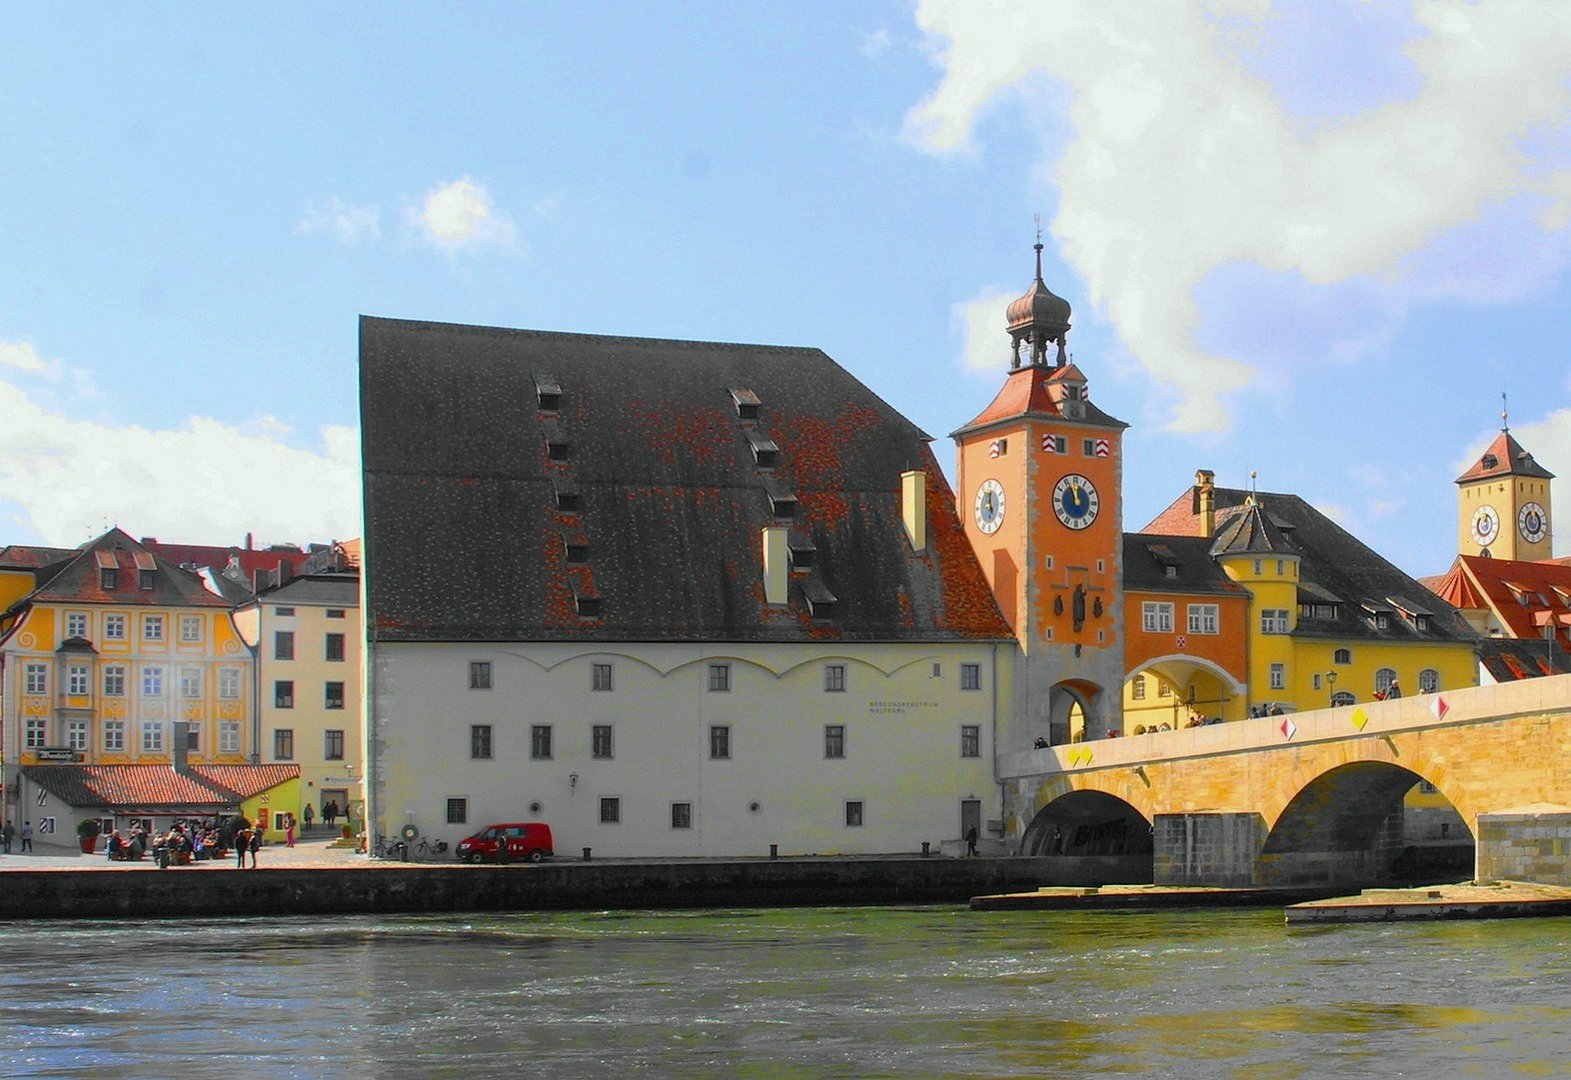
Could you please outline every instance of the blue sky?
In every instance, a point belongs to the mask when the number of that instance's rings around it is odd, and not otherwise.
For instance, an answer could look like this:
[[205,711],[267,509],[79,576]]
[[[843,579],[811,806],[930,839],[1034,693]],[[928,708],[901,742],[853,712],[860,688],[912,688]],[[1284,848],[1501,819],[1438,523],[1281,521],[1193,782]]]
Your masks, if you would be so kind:
[[355,536],[358,520],[356,316],[363,314],[586,332],[820,346],[934,436],[940,461],[953,461],[947,434],[985,406],[1004,374],[1003,305],[1030,283],[1034,214],[1045,223],[1048,284],[1075,305],[1071,349],[1100,406],[1134,425],[1126,437],[1125,527],[1138,528],[1209,467],[1223,484],[1302,494],[1412,574],[1442,572],[1455,550],[1455,478],[1499,427],[1500,392],[1509,392],[1512,431],[1554,472],[1571,476],[1567,223],[1571,223],[1571,5],[1214,2],[1209,4],[731,3],[336,6],[86,8],[8,3],[0,19],[0,541],[76,544],[109,524],[180,542],[307,541]]

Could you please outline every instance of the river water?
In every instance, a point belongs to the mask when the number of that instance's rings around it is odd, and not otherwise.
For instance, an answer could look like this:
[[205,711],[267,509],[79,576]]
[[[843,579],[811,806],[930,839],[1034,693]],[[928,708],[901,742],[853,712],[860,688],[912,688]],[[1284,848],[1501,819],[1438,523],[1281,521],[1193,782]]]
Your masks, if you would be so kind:
[[922,907],[269,920],[14,923],[0,927],[0,1075],[9,1076],[212,1077],[590,1076],[801,1077],[1213,1076],[1246,1078],[1564,1075],[1571,1070],[1571,919],[1286,929],[1279,910],[1160,913],[972,913],[962,908]]

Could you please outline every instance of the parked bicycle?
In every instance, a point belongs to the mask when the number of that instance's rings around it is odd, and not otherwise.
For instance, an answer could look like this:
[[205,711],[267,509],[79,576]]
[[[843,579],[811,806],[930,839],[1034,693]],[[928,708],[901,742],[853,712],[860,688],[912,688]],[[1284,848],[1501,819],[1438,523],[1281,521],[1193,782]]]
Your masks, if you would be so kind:
[[415,849],[416,857],[421,859],[430,858],[434,859],[443,857],[449,849],[449,844],[443,840],[423,837]]
[[384,836],[379,837],[374,849],[374,856],[379,859],[402,860],[407,861],[409,849],[408,843],[400,839]]

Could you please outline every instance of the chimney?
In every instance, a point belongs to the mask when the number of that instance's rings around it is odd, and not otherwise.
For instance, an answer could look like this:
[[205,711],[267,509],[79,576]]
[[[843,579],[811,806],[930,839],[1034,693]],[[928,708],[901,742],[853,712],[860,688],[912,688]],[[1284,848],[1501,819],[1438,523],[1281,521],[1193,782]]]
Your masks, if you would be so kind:
[[917,469],[901,473],[902,515],[905,530],[914,552],[920,552],[926,549],[926,520],[927,516],[926,495],[926,473]]
[[252,573],[252,593],[260,595],[268,585],[269,570],[261,568],[255,568]]
[[1197,470],[1195,477],[1196,510],[1199,520],[1199,536],[1210,537],[1215,529],[1214,483],[1214,472],[1210,470]]
[[253,549],[253,535],[251,532],[247,532],[245,538],[245,549],[249,551]]
[[789,529],[784,526],[766,526],[761,530],[765,600],[768,605],[785,605],[788,601],[788,549],[787,540]]
[[175,772],[183,776],[189,774],[188,759],[190,722],[186,721],[174,721],[172,727],[173,731],[172,748],[172,767]]
[[292,562],[286,558],[280,560],[277,566],[277,579],[280,586],[287,584],[292,579],[293,575],[294,567]]

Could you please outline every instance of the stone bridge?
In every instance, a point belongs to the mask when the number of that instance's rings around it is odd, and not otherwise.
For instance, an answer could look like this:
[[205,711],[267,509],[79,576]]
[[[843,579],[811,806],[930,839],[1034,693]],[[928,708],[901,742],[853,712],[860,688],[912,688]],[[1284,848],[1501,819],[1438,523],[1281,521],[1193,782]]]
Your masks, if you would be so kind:
[[1402,848],[1404,797],[1420,781],[1427,781],[1454,807],[1471,834],[1478,880],[1521,879],[1571,885],[1571,676],[1556,676],[1316,711],[1003,754],[998,763],[1005,794],[1006,827],[1026,854],[1063,854],[1068,865],[1081,860],[1111,881],[1149,875],[1157,884],[1220,886],[1361,886],[1386,881]]

